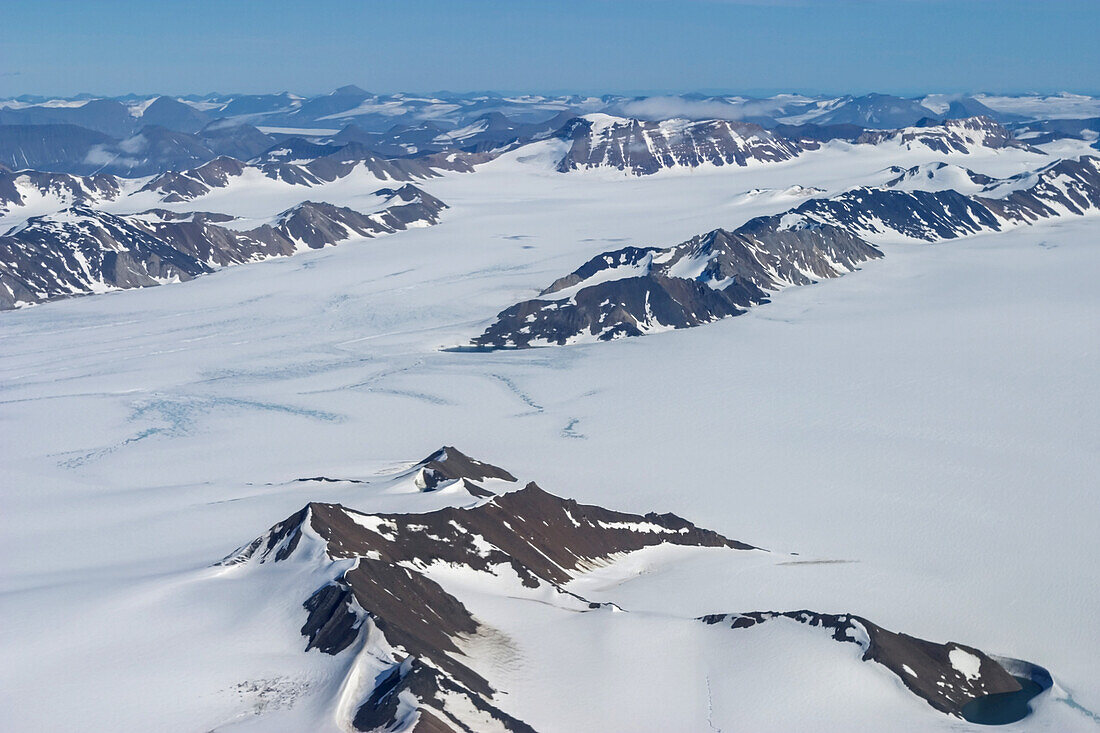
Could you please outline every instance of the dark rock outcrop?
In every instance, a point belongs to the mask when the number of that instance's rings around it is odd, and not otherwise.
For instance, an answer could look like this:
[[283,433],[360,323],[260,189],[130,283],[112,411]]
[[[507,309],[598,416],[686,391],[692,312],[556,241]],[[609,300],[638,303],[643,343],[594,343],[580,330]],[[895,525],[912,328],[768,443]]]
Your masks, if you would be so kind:
[[922,116],[918,124],[900,129],[866,129],[867,125],[845,123],[790,125],[779,125],[770,130],[749,122],[718,120],[697,121],[671,120],[656,122],[598,116],[573,119],[556,135],[570,141],[570,148],[556,166],[562,172],[593,168],[610,168],[645,175],[671,168],[693,168],[705,165],[744,165],[787,161],[832,140],[842,140],[856,144],[877,145],[892,143],[909,147],[919,145],[938,153],[970,153],[979,148],[1019,148],[1039,154],[1043,152],[1016,139],[1009,130],[988,117],[940,120]]
[[54,197],[62,206],[88,205],[115,200],[121,193],[120,182],[116,177],[104,174],[86,176],[26,170],[17,172],[0,169],[0,216],[25,205],[25,194],[31,192],[43,197]]
[[486,331],[472,342],[479,348],[521,348],[541,344],[564,344],[583,338],[607,340],[662,330],[692,327],[742,313],[750,306],[767,301],[768,293],[788,286],[809,284],[819,279],[836,277],[856,269],[860,263],[882,256],[876,248],[840,227],[819,224],[798,218],[792,221],[777,216],[754,219],[732,232],[718,229],[667,249],[631,247],[601,254],[541,292],[539,298],[522,302],[503,311]]
[[[421,514],[361,513],[338,504],[311,503],[223,561],[222,565],[262,567],[274,563],[304,563],[310,573],[330,570],[332,579],[303,598],[305,650],[334,655],[349,654],[369,642],[372,663],[383,665],[354,711],[352,723],[356,730],[474,731],[489,727],[527,733],[533,728],[500,709],[499,692],[477,669],[483,669],[473,637],[499,634],[479,620],[456,594],[429,577],[439,569],[478,573],[516,582],[509,595],[522,596],[526,589],[555,592],[564,609],[578,613],[623,609],[613,603],[591,603],[564,588],[567,582],[628,553],[661,545],[740,550],[756,549],[669,514],[630,514],[579,503],[547,493],[531,482],[524,487],[463,508],[452,507]],[[995,659],[978,649],[953,642],[942,644],[890,631],[860,616],[803,611],[712,614],[695,620],[718,628],[745,629],[781,620],[821,629],[837,642],[859,645],[862,661],[880,664],[900,679],[906,688],[942,713],[961,717],[969,703],[1022,689],[1012,671],[1029,663]],[[451,480],[515,479],[505,470],[475,460],[447,446],[416,465]],[[693,623],[686,618],[669,623]]]
[[[408,730],[412,733],[472,733],[480,729],[501,729],[515,733],[536,733],[532,727],[501,710],[484,696],[464,686],[418,658],[409,657],[400,663],[394,664],[381,676],[367,701],[358,708],[352,721],[354,728],[363,731],[390,730]],[[398,699],[403,692],[417,700],[417,708],[409,716],[415,716],[415,721],[403,718]],[[455,700],[461,701],[468,712],[461,714],[450,711]]]
[[[223,561],[224,565],[291,561],[301,553],[315,558],[311,543],[319,539],[328,562],[354,561],[353,565],[304,600],[306,648],[338,655],[358,641],[369,623],[382,632],[388,644],[405,652],[355,713],[355,727],[366,731],[394,723],[394,690],[405,689],[414,695],[421,710],[439,718],[444,730],[469,730],[470,721],[454,717],[440,698],[455,694],[511,731],[530,731],[528,726],[502,712],[492,701],[496,690],[468,664],[461,643],[479,632],[481,624],[460,600],[429,577],[425,570],[437,563],[494,574],[511,573],[527,588],[546,587],[581,602],[561,585],[617,555],[661,544],[753,550],[752,546],[697,527],[674,514],[628,514],[557,497],[530,483],[520,490],[503,494],[469,508],[447,508],[424,514],[363,514],[336,504],[311,503]],[[494,478],[515,482],[511,474],[446,446],[418,464],[435,477],[468,480]]]
[[1022,686],[1002,665],[980,650],[952,642],[942,644],[887,630],[859,616],[826,614],[803,610],[786,612],[760,612],[706,616],[701,618],[704,623],[740,629],[779,619],[787,619],[826,630],[837,641],[858,644],[863,650],[862,660],[881,664],[895,674],[907,688],[939,711],[961,717],[962,708],[974,700],[990,695],[1018,691]]
[[222,156],[193,169],[178,172],[169,171],[154,178],[142,187],[139,191],[152,191],[161,195],[163,203],[174,203],[190,200],[206,194],[216,188],[222,188],[230,185],[232,179],[241,176],[247,166],[239,160],[229,157]]
[[987,194],[964,195],[954,190],[914,191],[861,187],[827,199],[812,199],[791,211],[808,219],[846,228],[864,236],[899,234],[916,240],[933,241],[950,239],[986,231],[999,231],[1005,228],[1063,215],[1080,215],[1100,208],[1100,157],[1082,156],[1080,158],[1059,160],[1038,171],[1031,186],[1027,188],[1013,188],[999,198],[992,196],[1002,184],[1013,184],[1013,179],[1002,181],[989,179],[984,190]]
[[450,482],[463,481],[467,489],[475,491],[475,495],[492,495],[482,488],[471,486],[471,482],[479,483],[488,478],[497,479],[509,482],[518,481],[513,475],[501,468],[475,460],[450,446],[445,446],[417,464],[415,483],[422,491],[433,491]]

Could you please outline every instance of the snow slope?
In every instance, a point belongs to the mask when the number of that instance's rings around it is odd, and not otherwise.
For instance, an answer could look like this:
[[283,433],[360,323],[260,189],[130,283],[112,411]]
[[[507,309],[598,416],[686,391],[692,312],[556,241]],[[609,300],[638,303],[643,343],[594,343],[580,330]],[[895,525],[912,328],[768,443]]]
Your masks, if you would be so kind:
[[[453,353],[438,348],[470,341],[501,307],[532,294],[577,263],[615,246],[665,244],[790,208],[789,200],[742,196],[747,190],[816,186],[831,195],[861,183],[881,183],[883,169],[947,162],[999,179],[1036,167],[1036,155],[1011,148],[959,156],[836,144],[769,167],[664,172],[636,179],[592,171],[555,174],[538,144],[464,174],[435,179],[431,191],[452,206],[440,225],[380,239],[369,248],[338,247],[226,270],[186,283],[49,304],[0,315],[0,460],[6,480],[0,508],[1,705],[13,730],[340,730],[323,701],[341,693],[345,661],[303,651],[299,589],[322,581],[295,565],[229,580],[211,564],[310,501],[338,501],[366,511],[427,511],[445,496],[296,478],[324,476],[368,480],[406,469],[432,445],[456,444],[564,496],[632,511],[670,510],[722,533],[777,552],[772,559],[732,563],[712,553],[633,557],[587,582],[583,593],[631,607],[630,619],[611,627],[604,617],[471,595],[470,608],[512,639],[485,651],[490,674],[509,681],[508,711],[541,730],[883,730],[979,730],[933,710],[866,665],[848,665],[859,652],[801,625],[774,623],[744,633],[693,624],[670,625],[666,616],[798,608],[857,613],[890,628],[1037,662],[1053,672],[1056,685],[1019,730],[1097,730],[1098,507],[1092,496],[1099,453],[1100,333],[1095,216],[1057,219],[934,245],[885,244],[885,257],[846,277],[784,292],[740,318],[642,339],[527,352]],[[270,215],[257,198],[242,215]]]

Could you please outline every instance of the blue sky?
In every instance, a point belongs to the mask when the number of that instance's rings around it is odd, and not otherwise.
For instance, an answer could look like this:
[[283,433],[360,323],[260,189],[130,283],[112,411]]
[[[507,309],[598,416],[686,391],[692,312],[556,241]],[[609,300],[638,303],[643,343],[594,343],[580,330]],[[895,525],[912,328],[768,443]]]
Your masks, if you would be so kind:
[[190,0],[186,2],[36,0],[5,3],[0,51],[0,97],[20,94],[262,92],[321,93],[350,82],[377,92],[450,90],[625,92],[740,91],[868,92],[1055,91],[1100,92],[1100,0],[560,0],[537,2],[522,0],[402,0],[343,2],[328,0]]

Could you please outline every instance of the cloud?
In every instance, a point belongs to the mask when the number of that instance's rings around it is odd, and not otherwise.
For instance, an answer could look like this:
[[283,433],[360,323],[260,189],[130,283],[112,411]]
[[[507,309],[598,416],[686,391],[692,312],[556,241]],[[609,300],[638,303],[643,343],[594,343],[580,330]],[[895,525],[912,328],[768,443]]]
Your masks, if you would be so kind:
[[708,119],[740,120],[746,117],[783,115],[786,104],[808,101],[800,97],[792,97],[785,100],[766,99],[760,100],[732,98],[688,99],[677,96],[656,96],[628,101],[621,106],[619,112],[625,116],[650,120],[659,120],[675,118],[684,118],[693,120]]
[[118,144],[119,149],[125,153],[134,154],[139,153],[145,150],[148,144],[148,140],[141,133],[130,138],[120,141]]
[[115,159],[116,154],[108,150],[102,145],[96,145],[89,149],[85,157],[84,162],[90,165],[106,165]]
[[105,145],[94,145],[85,155],[84,162],[89,165],[104,166],[111,164],[124,167],[136,167],[141,161],[132,157],[121,155]]

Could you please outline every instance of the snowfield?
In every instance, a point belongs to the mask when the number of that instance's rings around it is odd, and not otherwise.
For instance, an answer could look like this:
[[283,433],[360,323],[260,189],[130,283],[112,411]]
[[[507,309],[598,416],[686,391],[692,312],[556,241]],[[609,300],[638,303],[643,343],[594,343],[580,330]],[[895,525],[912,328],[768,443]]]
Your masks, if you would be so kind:
[[[1069,216],[938,244],[875,241],[887,255],[842,278],[785,290],[745,315],[694,328],[605,343],[493,353],[443,351],[481,334],[494,315],[600,252],[626,245],[667,247],[697,234],[791,208],[794,185],[824,196],[894,177],[887,169],[944,162],[1000,179],[1043,167],[1054,158],[1015,148],[946,155],[922,149],[832,143],[781,164],[663,171],[643,178],[606,170],[554,172],[560,141],[527,145],[465,174],[449,173],[424,185],[450,206],[438,225],[217,272],[189,282],[62,301],[0,314],[0,459],[4,480],[0,500],[0,708],[11,731],[340,731],[348,714],[329,707],[334,697],[357,704],[346,677],[352,663],[369,690],[371,642],[357,659],[304,652],[302,594],[324,582],[308,563],[258,568],[213,565],[310,501],[338,502],[368,512],[427,512],[455,501],[454,496],[397,489],[390,478],[439,445],[454,445],[561,496],[632,512],[667,511],[772,553],[665,547],[639,551],[571,583],[570,591],[623,608],[582,614],[531,598],[509,596],[480,575],[440,568],[438,582],[461,589],[472,613],[500,633],[468,641],[480,673],[505,692],[496,704],[540,731],[882,731],[984,730],[936,711],[875,665],[859,663],[860,647],[833,642],[825,632],[782,619],[738,632],[691,622],[703,614],[802,609],[859,614],[896,631],[1033,662],[1051,670],[1056,685],[1034,701],[1035,714],[1009,730],[1100,731],[1100,565],[1100,504],[1094,495],[1100,459],[1100,289],[1100,216]],[[285,209],[292,195],[268,180],[166,207],[265,218]],[[381,184],[355,176],[306,193],[313,200],[352,205]],[[964,651],[951,659],[963,674],[974,667]],[[317,475],[366,481],[298,482]]]

